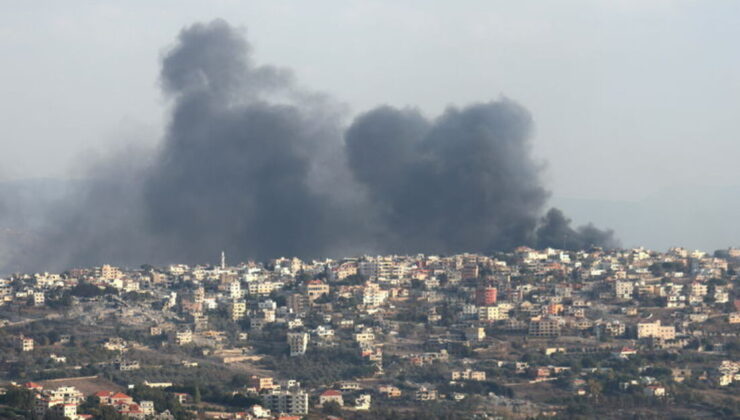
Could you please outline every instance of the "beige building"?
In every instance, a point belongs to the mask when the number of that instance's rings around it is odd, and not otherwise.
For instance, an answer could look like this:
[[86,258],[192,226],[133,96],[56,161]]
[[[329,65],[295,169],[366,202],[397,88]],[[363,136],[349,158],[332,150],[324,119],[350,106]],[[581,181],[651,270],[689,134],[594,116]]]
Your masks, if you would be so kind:
[[357,333],[354,334],[354,338],[355,342],[360,343],[367,343],[372,342],[375,340],[375,336],[373,332],[370,330],[368,331],[364,331]]
[[633,298],[634,287],[634,283],[631,281],[615,281],[615,294],[618,299],[628,300]]
[[33,351],[34,349],[34,343],[33,339],[28,337],[22,336],[21,335],[18,339],[18,347],[20,351],[26,352]]
[[231,299],[241,299],[243,296],[243,292],[241,286],[241,282],[237,280],[232,280],[229,284],[229,294]]
[[247,310],[247,306],[246,302],[242,301],[235,301],[230,304],[230,314],[231,320],[235,321],[240,320],[244,318]]
[[554,337],[559,335],[561,330],[560,323],[557,319],[542,319],[540,320],[534,320],[530,323],[528,332],[530,336],[541,337]]
[[319,395],[319,404],[323,407],[326,403],[335,402],[340,406],[344,405],[343,397],[341,392],[336,390],[328,390]]
[[363,293],[362,297],[364,305],[372,307],[376,307],[383,304],[388,297],[388,291],[381,289],[377,283],[367,282],[363,289]]
[[185,345],[193,342],[193,335],[191,330],[189,329],[182,329],[175,332],[175,343],[178,345]]
[[505,320],[509,318],[509,311],[505,308],[498,305],[493,306],[484,306],[478,308],[478,317],[480,321],[491,322],[501,320]]
[[252,375],[249,382],[251,387],[254,387],[257,391],[261,391],[266,389],[269,390],[274,389],[275,385],[272,377],[260,376]]
[[693,282],[690,286],[690,292],[691,296],[700,297],[706,296],[708,293],[708,287],[706,284],[698,282]]
[[100,267],[99,271],[98,276],[101,280],[108,281],[112,281],[119,278],[123,276],[121,270],[116,267],[111,266],[106,264]]
[[638,327],[637,331],[638,335],[638,338],[657,338],[665,340],[671,340],[675,339],[675,326],[662,326],[660,320],[656,321],[651,323],[638,323]]
[[483,371],[474,371],[470,369],[466,369],[461,371],[451,371],[451,380],[455,381],[460,380],[482,381],[486,381],[486,373]]
[[307,282],[305,286],[306,294],[308,298],[309,302],[313,302],[321,296],[329,294],[330,290],[329,285],[319,280],[312,280]]
[[43,306],[45,302],[45,297],[43,292],[34,292],[33,295],[33,300],[34,306]]
[[397,398],[401,397],[402,393],[402,391],[398,388],[394,386],[390,385],[383,385],[378,388],[378,392],[388,398]]

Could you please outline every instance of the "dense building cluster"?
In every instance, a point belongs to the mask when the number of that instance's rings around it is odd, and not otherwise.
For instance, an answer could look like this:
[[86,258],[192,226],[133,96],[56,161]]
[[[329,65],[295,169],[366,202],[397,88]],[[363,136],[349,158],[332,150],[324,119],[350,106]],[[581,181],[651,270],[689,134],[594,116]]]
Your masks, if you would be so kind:
[[[188,418],[197,414],[209,418],[403,418],[401,413],[462,413],[460,418],[559,416],[617,416],[648,413],[659,405],[677,415],[740,415],[736,388],[740,382],[740,300],[737,295],[740,249],[721,250],[713,254],[676,248],[664,253],[643,249],[566,251],[520,247],[512,252],[489,255],[389,255],[315,261],[286,258],[228,265],[223,254],[219,265],[176,265],[127,269],[105,265],[60,273],[16,274],[0,280],[0,375],[5,408],[73,419],[99,417],[105,409],[127,418]],[[19,394],[33,402],[18,407]]]

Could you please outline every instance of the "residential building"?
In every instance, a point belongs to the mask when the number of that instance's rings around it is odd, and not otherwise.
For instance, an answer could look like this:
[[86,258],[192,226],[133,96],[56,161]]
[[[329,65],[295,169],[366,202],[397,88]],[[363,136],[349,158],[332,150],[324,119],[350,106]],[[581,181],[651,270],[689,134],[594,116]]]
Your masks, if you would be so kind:
[[272,413],[284,413],[294,415],[304,415],[308,413],[308,395],[306,392],[298,390],[299,391],[273,391],[263,397],[264,406],[269,409]]
[[309,334],[304,332],[288,332],[287,337],[290,348],[290,356],[299,356],[305,354],[307,347],[309,339]]
[[638,323],[637,334],[638,338],[656,338],[664,340],[671,340],[675,339],[675,326],[662,326],[660,320],[657,321],[653,322]]

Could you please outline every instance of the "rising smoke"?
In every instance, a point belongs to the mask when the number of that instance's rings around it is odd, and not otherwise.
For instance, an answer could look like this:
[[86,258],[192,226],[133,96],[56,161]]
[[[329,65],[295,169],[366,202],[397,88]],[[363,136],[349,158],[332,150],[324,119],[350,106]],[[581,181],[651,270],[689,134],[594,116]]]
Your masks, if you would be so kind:
[[543,215],[549,194],[540,181],[541,166],[530,155],[531,116],[525,108],[508,99],[449,109],[436,119],[427,119],[414,109],[377,108],[359,116],[345,129],[343,107],[326,97],[298,87],[289,70],[255,64],[243,32],[220,20],[183,28],[175,45],[162,57],[161,86],[173,109],[165,137],[156,150],[129,150],[93,167],[87,182],[56,205],[39,233],[44,239],[14,255],[12,267],[22,269],[61,268],[107,262],[126,264],[211,261],[221,248],[240,259],[295,255],[303,257],[336,256],[366,252],[416,252],[439,253],[504,250],[521,245],[565,247],[617,246],[611,231],[603,232],[590,225],[574,229],[557,208]]

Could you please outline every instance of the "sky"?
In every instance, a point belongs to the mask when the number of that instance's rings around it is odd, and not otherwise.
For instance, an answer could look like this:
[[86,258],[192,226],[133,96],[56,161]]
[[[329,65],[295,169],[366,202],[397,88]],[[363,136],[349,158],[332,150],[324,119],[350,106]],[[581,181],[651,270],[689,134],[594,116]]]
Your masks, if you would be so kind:
[[[604,202],[646,202],[670,191],[733,188],[740,184],[740,117],[740,55],[736,44],[740,36],[740,3],[735,1],[472,1],[217,1],[106,1],[0,1],[0,51],[3,55],[0,82],[0,181],[30,178],[71,178],[85,162],[129,143],[158,143],[163,132],[169,104],[158,87],[160,59],[183,26],[219,17],[245,28],[257,61],[292,68],[300,84],[329,94],[346,105],[347,119],[377,105],[415,106],[431,118],[448,107],[507,97],[531,111],[535,122],[534,154],[546,167],[543,177],[548,189],[574,213],[609,227],[608,211],[585,215],[582,200]],[[627,244],[663,244],[660,231],[641,238],[638,231],[627,238]],[[718,246],[726,243],[724,224],[696,246]],[[712,217],[712,207],[702,213],[702,218]],[[728,231],[740,231],[736,221]],[[692,206],[690,200],[676,205]]]

